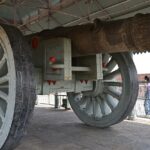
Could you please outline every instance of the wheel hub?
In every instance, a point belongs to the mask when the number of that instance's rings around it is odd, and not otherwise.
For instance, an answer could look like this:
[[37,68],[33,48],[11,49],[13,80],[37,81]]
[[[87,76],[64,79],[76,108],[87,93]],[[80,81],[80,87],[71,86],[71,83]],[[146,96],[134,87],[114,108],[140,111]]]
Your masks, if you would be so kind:
[[93,91],[91,91],[83,92],[84,96],[88,96],[95,97],[102,94],[104,90],[104,85],[103,80],[97,80],[99,81],[94,81],[93,86]]
[[104,90],[104,85],[103,80],[98,80],[96,83],[93,93],[93,94],[95,97],[102,94]]

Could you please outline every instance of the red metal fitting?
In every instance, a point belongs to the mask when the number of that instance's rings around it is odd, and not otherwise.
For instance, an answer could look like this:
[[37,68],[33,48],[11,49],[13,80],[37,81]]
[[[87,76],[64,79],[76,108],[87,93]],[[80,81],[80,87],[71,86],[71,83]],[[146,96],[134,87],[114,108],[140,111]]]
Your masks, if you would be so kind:
[[54,72],[58,71],[59,69],[54,68],[50,69]]
[[88,82],[88,80],[85,80],[86,85]]
[[56,57],[53,56],[49,58],[49,62],[51,63],[55,63],[57,61]]
[[48,84],[51,85],[52,81],[53,80],[47,80]]
[[56,83],[56,81],[52,80],[47,80],[48,84],[51,85],[51,82],[54,86]]
[[81,84],[82,84],[84,80],[80,80]]
[[31,43],[33,49],[37,49],[39,46],[40,42],[40,38],[36,36],[32,38]]
[[57,84],[56,83],[56,81],[52,81],[53,85]]
[[106,68],[106,64],[104,62],[102,65],[103,68]]

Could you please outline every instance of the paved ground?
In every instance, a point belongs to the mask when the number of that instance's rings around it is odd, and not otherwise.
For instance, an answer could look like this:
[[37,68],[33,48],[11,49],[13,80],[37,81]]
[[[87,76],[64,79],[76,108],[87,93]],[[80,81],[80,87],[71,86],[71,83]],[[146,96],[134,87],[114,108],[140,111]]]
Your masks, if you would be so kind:
[[27,133],[23,139],[20,145],[16,150],[150,150],[150,120],[138,120],[133,122],[125,121],[124,122],[114,126],[107,129],[101,129],[89,127],[81,123],[74,114],[73,112],[69,111],[64,111],[62,110],[56,111],[47,107],[37,107],[35,111],[34,115]]

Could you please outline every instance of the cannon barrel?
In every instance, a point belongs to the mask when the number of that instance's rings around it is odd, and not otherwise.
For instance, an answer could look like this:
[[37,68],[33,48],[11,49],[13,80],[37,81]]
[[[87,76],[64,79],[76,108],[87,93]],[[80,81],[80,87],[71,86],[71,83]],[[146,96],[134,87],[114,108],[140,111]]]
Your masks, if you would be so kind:
[[142,52],[150,50],[150,14],[138,14],[133,17],[125,19],[118,20],[112,21],[102,21],[97,19],[92,23],[81,25],[74,26],[70,27],[60,27],[50,30],[45,30],[41,32],[34,34],[35,37],[35,35],[45,39],[51,38],[62,37],[70,38],[72,41],[72,45],[73,51],[81,55],[86,55],[100,53],[104,53],[108,52],[109,53],[122,52],[131,51]]

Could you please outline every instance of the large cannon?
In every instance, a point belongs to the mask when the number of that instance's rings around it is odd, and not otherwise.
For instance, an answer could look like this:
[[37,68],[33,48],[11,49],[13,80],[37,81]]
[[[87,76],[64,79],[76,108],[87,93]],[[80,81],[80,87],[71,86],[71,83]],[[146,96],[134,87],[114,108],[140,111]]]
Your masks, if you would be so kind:
[[[128,116],[132,109],[136,101],[138,92],[138,82],[136,69],[132,60],[131,51],[142,52],[149,50],[150,46],[149,36],[150,32],[150,14],[142,15],[141,14],[134,17],[117,21],[103,22],[99,20],[95,20],[94,23],[83,25],[68,27],[61,27],[51,30],[45,30],[39,33],[23,37],[21,33],[14,27],[2,24],[0,26],[0,149],[5,150],[13,149],[16,145],[22,136],[35,102],[35,88],[34,79],[36,79],[37,94],[48,94],[51,92],[67,92],[69,100],[73,110],[82,121],[87,124],[92,126],[104,128],[120,122]],[[33,74],[33,63],[36,71],[36,74]],[[31,57],[31,53],[33,53],[33,58]]]
[[119,20],[113,21],[109,21],[105,22],[98,19],[94,20],[94,23],[69,27],[59,27],[55,29],[51,30],[45,30],[39,33],[35,34],[40,37],[45,39],[50,38],[60,37],[64,37],[68,38],[72,40],[72,47],[74,51],[79,54],[84,55],[94,54],[101,53],[108,53],[125,52],[134,51],[141,52],[148,51],[150,46],[149,36],[150,30],[149,26],[150,24],[150,14],[138,14],[135,16],[130,18]]

